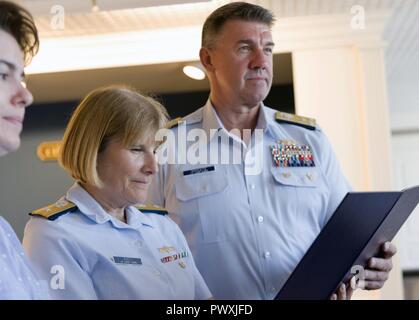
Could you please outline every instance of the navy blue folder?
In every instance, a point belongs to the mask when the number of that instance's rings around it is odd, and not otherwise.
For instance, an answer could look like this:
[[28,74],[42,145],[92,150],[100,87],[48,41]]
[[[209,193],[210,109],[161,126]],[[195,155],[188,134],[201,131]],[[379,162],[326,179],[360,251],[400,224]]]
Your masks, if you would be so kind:
[[352,266],[361,266],[365,267],[370,257],[378,255],[382,244],[392,240],[419,202],[419,185],[400,192],[352,192],[347,194],[337,209],[290,276],[275,298],[277,300],[320,300],[329,299],[343,281],[344,284],[350,279]]

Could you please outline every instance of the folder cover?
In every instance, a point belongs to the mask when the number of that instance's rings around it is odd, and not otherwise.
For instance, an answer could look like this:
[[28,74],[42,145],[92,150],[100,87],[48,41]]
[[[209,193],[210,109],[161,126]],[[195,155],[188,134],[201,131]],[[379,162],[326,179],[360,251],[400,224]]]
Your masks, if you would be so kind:
[[290,276],[275,298],[275,300],[320,300],[329,299],[342,282],[346,282],[355,274],[351,274],[351,267],[356,266],[366,267],[369,258],[378,255],[382,244],[392,240],[419,202],[419,185],[400,192],[352,192],[348,193]]

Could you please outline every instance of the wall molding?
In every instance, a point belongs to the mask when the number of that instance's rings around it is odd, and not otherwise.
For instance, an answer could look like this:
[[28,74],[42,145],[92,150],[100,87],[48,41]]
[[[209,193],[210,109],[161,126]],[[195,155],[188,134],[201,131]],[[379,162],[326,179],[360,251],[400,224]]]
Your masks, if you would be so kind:
[[[189,61],[199,60],[199,53],[201,37],[201,25],[172,28],[158,29],[139,32],[112,33],[88,36],[59,37],[42,39],[40,50],[27,69],[28,74],[40,73],[63,72],[73,70],[81,70],[127,66]],[[365,30],[353,30],[350,25],[352,16],[347,14],[296,17],[279,19],[272,31],[275,44],[274,53],[292,52],[296,50],[315,49],[348,46],[357,46],[361,48],[373,48],[382,47],[386,45],[381,38],[385,24],[392,11],[386,10],[367,14],[366,26]]]
[[352,17],[349,12],[346,14],[341,14],[297,17],[280,19],[273,28],[273,34],[277,52],[287,52],[297,50],[310,49],[308,50],[347,46],[356,46],[360,48],[377,48],[385,47],[386,43],[382,39],[382,35],[386,24],[392,12],[391,10],[383,10],[370,13],[367,15],[365,29],[361,30],[355,30],[351,28],[351,21]]
[[415,112],[409,112],[391,113],[390,117],[391,121],[391,130],[393,134],[398,133],[415,132],[419,131],[419,112],[417,111]]

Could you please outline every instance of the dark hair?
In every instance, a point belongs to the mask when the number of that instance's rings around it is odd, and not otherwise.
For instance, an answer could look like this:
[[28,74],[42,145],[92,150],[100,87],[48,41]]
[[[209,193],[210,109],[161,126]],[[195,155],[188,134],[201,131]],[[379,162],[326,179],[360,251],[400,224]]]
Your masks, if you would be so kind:
[[23,53],[26,65],[35,56],[39,48],[39,39],[37,30],[32,15],[27,10],[20,6],[9,1],[0,1],[0,29],[8,33],[15,38]]
[[213,47],[216,36],[219,34],[223,26],[230,20],[236,20],[260,22],[272,27],[275,21],[274,13],[260,6],[244,2],[233,2],[216,9],[205,21],[202,32],[202,47],[209,48]]

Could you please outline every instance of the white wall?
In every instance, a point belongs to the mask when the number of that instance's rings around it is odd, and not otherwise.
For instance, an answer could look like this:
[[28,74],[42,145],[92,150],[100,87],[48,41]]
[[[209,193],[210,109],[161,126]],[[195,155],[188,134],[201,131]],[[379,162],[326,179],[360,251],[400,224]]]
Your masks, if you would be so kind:
[[[393,175],[394,187],[399,189],[415,185],[419,185],[419,166],[417,165],[419,157],[419,75],[414,71],[419,69],[412,66],[410,72],[403,71],[394,73],[392,77],[388,79],[389,95],[389,101],[391,113],[392,143],[393,167]],[[419,207],[412,214],[398,235],[402,270],[419,270]],[[412,295],[417,296],[418,292]],[[412,286],[412,290],[416,286]]]
[[419,130],[419,75],[413,72],[412,76],[392,78],[388,80],[389,96],[389,101],[391,113],[391,127],[393,131]]
[[[316,118],[331,141],[344,172],[356,191],[379,191],[392,189],[390,127],[384,54],[385,47],[381,39],[383,28],[390,13],[378,13],[369,15],[370,28],[357,32],[351,30],[346,16],[329,16],[306,18],[299,23],[297,18],[287,23],[283,21],[282,30],[277,32],[275,41],[291,51],[293,55],[294,86],[297,114]],[[354,297],[365,299],[403,299],[402,278],[397,255],[394,259],[394,268],[389,279],[381,292],[360,292]],[[288,34],[289,31],[293,36],[281,38],[281,34]]]
[[22,135],[22,144],[18,151],[12,153],[0,158],[0,205],[1,209],[0,214],[10,223],[20,239],[22,239],[24,227],[29,219],[29,212],[53,203],[64,195],[69,186],[72,184],[72,180],[64,170],[60,168],[57,162],[41,162],[36,155],[36,149],[41,142],[48,140],[61,139],[64,130],[40,130],[36,132],[27,132]]

